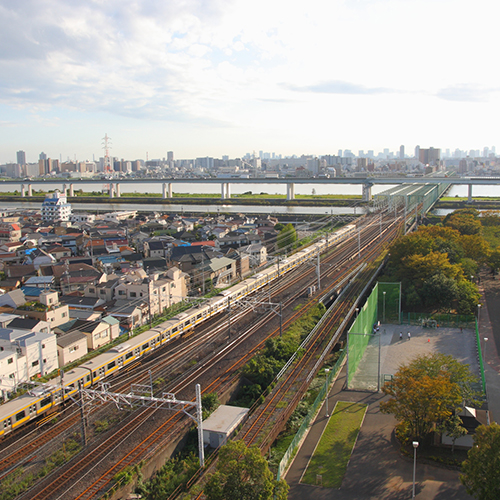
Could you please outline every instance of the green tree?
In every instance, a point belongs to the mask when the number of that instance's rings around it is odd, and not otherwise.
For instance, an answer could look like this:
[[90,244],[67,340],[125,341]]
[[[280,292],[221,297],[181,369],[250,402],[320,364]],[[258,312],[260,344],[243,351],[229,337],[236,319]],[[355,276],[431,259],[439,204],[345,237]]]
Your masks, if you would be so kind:
[[406,365],[401,365],[391,381],[385,384],[382,389],[385,394],[391,396],[390,400],[380,403],[381,412],[393,414],[400,423],[400,428],[407,429],[407,437],[422,439],[437,425],[441,424],[454,415],[464,402],[475,403],[475,393],[470,385],[478,380],[471,373],[467,365],[463,365],[451,356],[446,356],[441,353],[428,356],[419,356]]
[[471,213],[466,213],[458,211],[454,211],[448,219],[444,221],[445,226],[450,227],[459,231],[463,235],[470,235],[479,234],[481,231],[481,223],[478,219],[478,217]]
[[480,295],[477,286],[473,283],[466,280],[460,280],[457,285],[457,302],[456,309],[459,314],[474,314],[480,299]]
[[454,454],[455,442],[458,438],[462,437],[467,434],[467,430],[463,427],[461,418],[456,414],[454,414],[440,425],[439,428],[440,431],[446,433],[452,440],[452,452]]
[[214,411],[215,411],[220,404],[217,393],[210,393],[202,395],[202,403],[203,419],[206,419]]
[[493,423],[488,426],[481,425],[477,428],[474,437],[474,445],[468,452],[468,459],[462,463],[462,473],[459,478],[466,488],[468,493],[472,495],[479,500],[497,500],[500,496],[500,427],[497,423]]
[[487,262],[489,266],[494,272],[498,272],[500,268],[500,247],[497,247],[496,249],[491,252],[488,258]]
[[478,262],[482,263],[486,260],[489,254],[489,246],[486,240],[482,236],[478,235],[464,235],[461,239],[461,243],[465,253],[465,257],[473,259]]
[[424,282],[422,290],[422,295],[424,298],[426,306],[431,306],[438,309],[443,308],[451,309],[453,301],[457,298],[458,290],[456,281],[453,279],[448,277],[441,273],[440,273],[433,276]]
[[286,500],[288,492],[288,486],[284,480],[275,481],[266,461],[257,447],[247,448],[243,441],[231,441],[220,449],[216,472],[210,476],[204,490],[207,500],[269,500],[273,499]]
[[291,245],[297,241],[297,234],[295,229],[293,225],[289,223],[281,230],[277,237],[277,242],[278,248],[285,248]]

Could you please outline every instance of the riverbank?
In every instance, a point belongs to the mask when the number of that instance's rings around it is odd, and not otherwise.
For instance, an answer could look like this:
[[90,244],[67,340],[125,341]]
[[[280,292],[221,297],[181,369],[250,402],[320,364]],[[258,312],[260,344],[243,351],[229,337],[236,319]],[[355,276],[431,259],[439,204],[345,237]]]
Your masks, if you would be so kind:
[[[275,205],[288,206],[349,207],[354,205],[362,206],[367,203],[362,201],[360,197],[338,198],[300,198],[292,200],[276,197],[237,197],[222,199],[223,198],[200,197],[183,197],[163,198],[159,196],[123,196],[111,198],[108,196],[75,196],[67,198],[69,203],[93,204],[97,203],[106,205],[119,203],[140,205],[145,204],[171,205],[172,203],[186,205],[216,205],[220,206],[235,205]],[[0,195],[0,202],[34,202],[41,203],[43,198],[39,195],[22,197],[19,195]]]
[[452,209],[454,210],[464,208],[468,208],[473,207],[482,210],[500,210],[500,198],[473,198],[471,203],[468,202],[468,198],[443,198],[436,203],[434,207],[436,209]]

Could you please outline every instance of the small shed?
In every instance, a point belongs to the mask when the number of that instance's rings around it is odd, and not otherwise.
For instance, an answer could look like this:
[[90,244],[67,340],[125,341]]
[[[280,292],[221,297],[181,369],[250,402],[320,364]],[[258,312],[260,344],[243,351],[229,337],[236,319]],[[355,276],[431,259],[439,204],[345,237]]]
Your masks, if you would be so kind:
[[223,445],[231,436],[238,426],[244,419],[249,410],[248,408],[237,407],[233,406],[221,405],[203,422],[203,440],[205,445],[208,445],[212,448],[217,448]]

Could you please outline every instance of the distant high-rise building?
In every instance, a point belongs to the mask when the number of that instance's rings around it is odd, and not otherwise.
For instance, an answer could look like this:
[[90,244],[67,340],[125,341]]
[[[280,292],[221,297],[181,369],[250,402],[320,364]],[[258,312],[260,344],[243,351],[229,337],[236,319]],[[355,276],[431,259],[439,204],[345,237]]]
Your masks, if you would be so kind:
[[26,165],[26,153],[23,151],[21,150],[17,152],[17,163],[20,165]]
[[175,161],[174,160],[174,152],[172,151],[168,151],[167,154],[167,162]]
[[428,149],[423,148],[419,149],[419,161],[426,165],[437,165],[440,160],[440,150],[432,147]]
[[368,150],[368,153],[367,154],[368,158],[374,158],[375,154],[374,156],[374,150]]
[[338,152],[338,156],[341,157],[343,156],[343,150],[339,149]]
[[364,151],[365,150],[359,150],[358,152],[358,156],[359,158],[363,158],[365,156]]
[[415,158],[418,160],[420,156],[420,147],[418,144],[415,148]]
[[40,158],[38,163],[39,165],[39,175],[43,176],[44,175],[49,174],[52,170],[52,161],[50,158],[46,158],[46,154],[44,159]]
[[46,160],[47,158],[47,154],[46,154],[43,152],[41,152],[39,156],[39,160]]
[[390,152],[389,153],[389,149],[388,148],[384,148],[383,153],[385,157],[388,157]]
[[399,157],[400,159],[404,159],[405,157],[405,150],[404,145],[401,145],[400,148]]

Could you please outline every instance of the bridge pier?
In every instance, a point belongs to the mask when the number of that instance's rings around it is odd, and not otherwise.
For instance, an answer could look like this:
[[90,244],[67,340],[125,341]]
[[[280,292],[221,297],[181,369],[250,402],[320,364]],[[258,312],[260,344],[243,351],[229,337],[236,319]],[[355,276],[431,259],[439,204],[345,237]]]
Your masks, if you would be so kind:
[[64,183],[62,189],[62,193],[65,197],[67,194],[67,187],[66,183]]
[[109,185],[109,197],[112,198],[114,197],[114,185],[115,184],[111,183]]
[[372,183],[365,183],[367,184],[363,184],[362,193],[362,200],[366,202],[368,202],[372,200]]
[[472,184],[468,184],[468,203],[472,203],[473,200],[472,195]]
[[117,183],[115,185],[115,195],[116,197],[120,197],[121,196],[120,189],[120,185],[121,184]]
[[222,183],[221,186],[221,199],[227,199],[231,197],[230,194],[230,184],[228,183]]
[[21,184],[21,196],[24,197],[26,196],[25,187],[25,185],[23,184]]
[[287,200],[293,200],[295,199],[294,184],[295,183],[287,183]]
[[74,197],[74,186],[72,182],[69,186],[69,195],[70,197]]
[[30,184],[28,184],[28,196],[32,197],[31,196],[33,195],[32,190],[32,185]]

